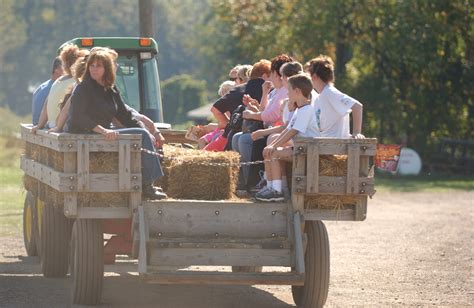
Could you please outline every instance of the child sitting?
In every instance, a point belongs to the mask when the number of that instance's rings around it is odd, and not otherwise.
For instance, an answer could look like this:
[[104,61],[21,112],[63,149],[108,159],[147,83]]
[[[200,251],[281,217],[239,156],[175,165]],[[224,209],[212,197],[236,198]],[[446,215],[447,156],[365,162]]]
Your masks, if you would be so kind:
[[[202,149],[208,145],[208,144],[216,139],[222,134],[223,130],[218,125],[214,123],[209,124],[205,126],[213,129],[198,139],[198,149]],[[223,82],[220,86],[218,92],[219,97],[223,97],[233,89],[236,84],[234,81],[233,81],[228,80]]]
[[311,97],[312,85],[310,77],[305,74],[298,74],[288,78],[288,100],[290,105],[295,104],[297,108],[287,126],[280,135],[264,148],[263,154],[265,161],[265,170],[267,178],[267,186],[258,192],[255,196],[257,200],[264,201],[284,201],[284,196],[282,190],[282,170],[284,166],[282,161],[292,161],[293,145],[292,139],[297,136],[306,137],[320,137],[319,129],[316,120],[315,110],[311,104]]

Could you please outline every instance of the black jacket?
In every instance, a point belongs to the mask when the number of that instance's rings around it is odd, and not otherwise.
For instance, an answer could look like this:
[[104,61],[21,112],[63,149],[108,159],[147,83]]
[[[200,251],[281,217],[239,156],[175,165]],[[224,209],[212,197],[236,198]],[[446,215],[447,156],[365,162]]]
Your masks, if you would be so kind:
[[264,80],[260,78],[250,80],[245,84],[239,85],[234,88],[227,94],[214,102],[213,106],[217,109],[222,113],[230,112],[231,113],[240,105],[241,105],[244,94],[249,94],[253,98],[260,101],[262,96],[262,85],[264,82]]
[[126,127],[140,127],[139,122],[132,118],[132,113],[126,108],[118,90],[115,86],[111,89],[106,89],[92,79],[87,78],[76,87],[71,98],[71,104],[67,124],[67,131],[73,133],[91,133],[93,128],[98,125],[108,129],[111,125],[112,118],[115,117]]

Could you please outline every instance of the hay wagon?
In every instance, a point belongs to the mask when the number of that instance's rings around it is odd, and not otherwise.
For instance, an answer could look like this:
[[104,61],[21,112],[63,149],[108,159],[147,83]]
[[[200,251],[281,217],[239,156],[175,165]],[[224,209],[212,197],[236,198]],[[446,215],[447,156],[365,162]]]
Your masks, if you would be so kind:
[[[376,139],[299,139],[295,145],[292,173],[292,197],[288,203],[262,203],[238,200],[209,201],[205,200],[171,200],[149,201],[141,200],[140,147],[140,136],[122,134],[117,141],[106,141],[99,135],[86,135],[31,133],[30,125],[22,125],[22,137],[26,142],[26,151],[21,160],[21,166],[25,173],[25,186],[28,191],[24,210],[30,218],[25,219],[25,245],[39,247],[43,274],[50,277],[66,276],[70,260],[73,302],[79,304],[96,304],[100,302],[104,268],[104,263],[113,263],[116,254],[125,254],[138,259],[139,280],[160,284],[218,284],[249,285],[258,284],[291,285],[295,303],[302,307],[321,307],[326,301],[329,283],[329,239],[323,220],[361,221],[366,218],[368,196],[374,193],[374,179],[370,173],[371,159],[375,154]],[[333,176],[325,174],[320,163],[326,155],[345,155],[346,174]],[[203,271],[195,266],[231,266],[232,270]],[[113,235],[105,240],[104,233]],[[328,206],[328,202],[338,206]]]

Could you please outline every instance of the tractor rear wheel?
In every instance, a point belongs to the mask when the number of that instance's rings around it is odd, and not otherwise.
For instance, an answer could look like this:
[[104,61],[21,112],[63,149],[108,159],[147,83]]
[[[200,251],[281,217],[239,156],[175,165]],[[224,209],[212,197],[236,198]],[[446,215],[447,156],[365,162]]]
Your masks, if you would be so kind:
[[36,218],[35,211],[36,213],[35,197],[32,192],[28,191],[26,195],[24,203],[23,216],[23,233],[24,245],[28,256],[37,256],[38,254],[36,243],[35,233],[34,231],[36,227],[35,218]]

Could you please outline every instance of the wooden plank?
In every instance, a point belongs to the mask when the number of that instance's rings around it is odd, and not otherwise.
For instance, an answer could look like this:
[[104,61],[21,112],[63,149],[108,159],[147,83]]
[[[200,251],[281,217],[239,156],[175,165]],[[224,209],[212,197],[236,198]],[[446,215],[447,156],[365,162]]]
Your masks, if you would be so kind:
[[[70,193],[78,191],[78,177],[76,173],[72,173],[60,172],[53,169],[33,160],[29,159],[24,155],[21,155],[20,165],[25,174],[31,176],[45,184],[50,186],[60,192]],[[89,174],[90,184],[89,192],[119,192],[118,188],[119,178],[118,174],[100,173]],[[139,191],[141,190],[141,173],[133,173],[131,176],[131,187],[129,191],[136,193],[138,190],[138,195],[140,195]],[[66,153],[67,156],[69,154],[74,155],[74,153]]]
[[119,183],[118,188],[119,191],[129,191],[131,187],[131,163],[130,150],[131,146],[129,140],[119,140],[119,158],[118,167],[119,175],[118,179]]
[[[77,192],[68,192],[64,194],[64,213],[66,217],[73,218],[77,217]],[[62,154],[64,155],[63,165],[64,164],[63,169],[65,173],[76,173],[77,163],[77,154],[72,152]],[[73,187],[73,188],[77,187],[76,177],[71,175],[69,178],[70,183],[69,188]]]
[[145,215],[149,224],[151,234],[166,237],[205,238],[278,238],[287,236],[287,203],[242,203],[202,201],[203,202],[182,201],[173,202],[167,201],[160,202],[144,202]]
[[[307,195],[328,194],[344,195],[347,194],[347,177],[323,176],[319,176],[319,183],[318,192],[316,193],[307,192]],[[355,194],[364,195],[369,195],[373,194],[374,190],[374,177],[360,177],[358,180],[358,189]],[[293,178],[293,190],[304,189],[307,187],[307,176],[297,176]]]
[[77,155],[77,186],[78,191],[82,191],[85,192],[89,191],[90,187],[89,170],[89,145],[87,140],[78,140],[77,143],[78,148]]
[[369,160],[370,156],[365,155],[361,155],[360,158],[359,176],[364,177],[368,177],[369,175]]
[[131,217],[131,213],[127,207],[81,207],[77,209],[77,218],[84,219],[125,219]]
[[195,239],[185,238],[168,238],[156,237],[156,234],[155,237],[147,243],[148,247],[153,248],[226,248],[243,248],[270,249],[289,249],[292,247],[288,239],[237,239],[229,239],[215,238],[205,239],[199,238]]
[[347,194],[357,194],[359,191],[359,170],[360,148],[358,145],[350,144],[348,146],[347,176],[346,189]]
[[[141,174],[141,152],[132,152],[131,154],[130,169],[132,173],[132,179],[133,181],[137,180],[136,176],[137,177],[139,173],[139,182],[137,183],[133,182],[132,184],[133,192],[129,192],[129,208],[132,210],[136,209],[141,203],[142,199],[141,200],[142,195],[141,193],[142,189]],[[140,148],[141,146],[141,139],[140,142]]]
[[319,189],[319,146],[316,144],[309,144],[307,148],[308,153],[307,156],[307,170],[306,175],[307,173],[306,182],[306,192],[311,193],[318,193]]
[[[21,128],[22,139],[28,142],[62,152],[78,152],[78,145],[77,141],[89,141],[89,151],[94,152],[117,152],[120,144],[116,141],[111,141],[105,140],[103,136],[98,134],[80,134],[58,133],[49,133],[44,130],[38,130],[36,134],[31,133],[31,125],[21,124],[22,130]],[[131,143],[131,151],[139,152],[141,143],[141,135],[133,134],[120,134],[117,140],[129,140]]]
[[367,196],[366,196],[359,198],[359,200],[355,207],[355,220],[358,221],[363,221],[366,219],[367,209]]
[[343,221],[355,221],[355,213],[354,209],[345,209],[341,210],[327,209],[308,209],[304,211],[303,218],[306,221],[324,220]]
[[289,273],[281,272],[247,273],[214,272],[204,271],[178,271],[174,272],[165,272],[144,274],[140,273],[140,280],[148,283],[167,284],[185,284],[208,285],[304,285],[304,275],[300,275],[296,273],[288,272]]
[[146,228],[146,222],[145,217],[144,210],[143,206],[139,206],[138,209],[138,214],[139,222],[138,220],[140,240],[139,245],[138,267],[138,271],[140,274],[148,272],[147,271],[147,260],[148,260],[147,256],[146,241],[147,243]]
[[294,156],[292,174],[292,200],[293,210],[302,212],[304,209],[304,194],[306,190],[306,185],[299,189],[298,185],[302,177],[306,176],[306,157],[305,153],[306,149],[304,144],[299,143],[295,143],[294,148]]
[[185,138],[186,130],[179,130],[165,129],[160,130],[160,131],[166,141],[166,143],[184,143],[195,144],[198,142],[190,140],[189,140]]
[[377,144],[377,139],[375,138],[356,139],[352,138],[346,138],[324,137],[298,137],[295,139],[295,143],[315,143],[322,144],[320,143],[331,144],[357,144],[362,146],[365,145],[372,145]]
[[235,248],[167,248],[162,247],[155,249],[148,249],[149,265],[172,266],[207,265],[212,266],[216,265],[228,266],[293,266],[290,255],[291,249],[263,249],[247,248],[243,249]]
[[132,192],[141,191],[141,173],[135,173],[131,174],[131,187],[127,190],[119,190],[119,174],[98,173],[94,173],[89,175],[90,183],[90,187],[88,192],[124,192],[128,191]]
[[294,224],[295,246],[295,258],[296,270],[298,274],[304,275],[305,271],[304,256],[302,240],[302,238],[301,221],[299,212],[294,213]]

